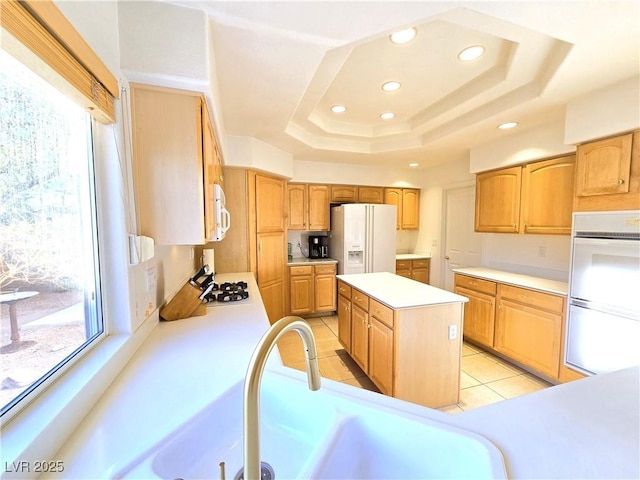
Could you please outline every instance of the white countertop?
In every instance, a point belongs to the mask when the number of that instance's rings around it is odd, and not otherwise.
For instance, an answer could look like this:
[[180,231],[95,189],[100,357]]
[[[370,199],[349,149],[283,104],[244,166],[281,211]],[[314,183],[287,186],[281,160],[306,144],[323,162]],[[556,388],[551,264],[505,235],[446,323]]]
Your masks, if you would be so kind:
[[568,291],[568,283],[564,282],[502,271],[479,267],[463,268],[453,269],[454,272],[474,277],[511,285],[523,287],[544,292],[562,295],[567,295]]
[[327,258],[315,259],[304,257],[295,257],[291,260],[287,260],[287,266],[302,266],[311,264],[315,265],[316,264],[336,264],[339,262],[336,260],[331,258]]
[[432,255],[428,254],[418,254],[414,253],[408,254],[404,253],[406,254],[396,254],[396,260],[413,260],[426,259],[430,259]]
[[468,298],[413,280],[387,272],[339,275],[337,278],[368,295],[394,309],[409,308],[441,304],[467,302]]
[[[210,307],[206,316],[160,323],[69,440],[62,444],[54,459],[65,463],[64,473],[46,477],[85,479],[108,478],[185,422],[243,378],[253,349],[268,326],[267,317],[252,274],[218,275],[217,280],[247,280],[252,302]],[[326,379],[321,390],[345,398],[376,403],[381,408],[407,412],[417,418],[458,426],[487,438],[503,451],[508,478],[639,478],[639,368],[592,377],[459,414],[448,414]],[[306,382],[304,373],[282,366],[273,351],[266,370],[282,372]]]

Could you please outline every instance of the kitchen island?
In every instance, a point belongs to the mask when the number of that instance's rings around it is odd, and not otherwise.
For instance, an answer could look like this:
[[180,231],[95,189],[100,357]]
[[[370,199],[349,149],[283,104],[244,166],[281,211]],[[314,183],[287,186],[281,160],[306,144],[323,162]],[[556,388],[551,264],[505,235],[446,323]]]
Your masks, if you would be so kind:
[[429,285],[386,272],[360,274],[338,275],[338,337],[345,349],[379,389],[383,393],[397,398],[433,408],[439,408],[457,403],[459,399],[461,349],[462,345],[463,305],[467,298]]
[[[59,451],[52,459],[30,458],[26,453],[19,458],[2,458],[6,466],[1,478],[34,478],[34,473],[9,471],[13,461],[55,460],[64,463],[64,472],[43,474],[47,478],[85,479],[112,478],[125,466],[224,395],[243,378],[253,349],[269,324],[255,281],[250,274],[219,275],[219,280],[243,280],[248,281],[252,302],[208,308],[208,315],[159,324],[72,436],[66,440],[50,435],[46,442],[56,442]],[[436,422],[443,425],[453,425],[478,434],[489,440],[502,451],[507,478],[570,479],[640,478],[639,401],[639,367],[592,377],[455,415],[445,413],[326,379],[317,394],[374,404],[382,411],[402,412],[417,422]],[[305,373],[282,366],[274,350],[264,378],[265,385],[276,372],[286,375],[306,385]],[[2,427],[3,441],[11,441],[7,426]],[[301,402],[297,405],[304,413],[308,406]],[[390,428],[386,435],[393,438],[396,433]]]

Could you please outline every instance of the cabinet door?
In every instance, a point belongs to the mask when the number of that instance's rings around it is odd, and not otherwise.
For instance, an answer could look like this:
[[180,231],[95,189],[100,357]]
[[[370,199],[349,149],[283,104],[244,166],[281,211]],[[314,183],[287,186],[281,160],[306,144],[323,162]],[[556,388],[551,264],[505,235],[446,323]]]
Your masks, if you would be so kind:
[[576,196],[580,197],[585,196],[603,195],[629,192],[629,185],[631,165],[632,133],[620,136],[577,146]]
[[205,212],[203,167],[202,102],[200,97],[177,92],[167,89],[139,85],[131,89],[132,105],[132,140],[134,157],[133,164],[137,211],[141,234],[153,238],[157,245],[196,245],[205,243]]
[[413,268],[411,272],[411,278],[416,281],[427,284],[429,283],[429,270],[426,268]]
[[221,177],[219,160],[214,133],[205,104],[201,102],[202,108],[201,114],[202,118],[203,150],[204,200],[205,228],[205,234],[207,239],[211,238],[215,229],[214,195],[213,188],[214,183],[219,183]]
[[336,311],[336,280],[335,275],[316,275],[314,284],[315,290],[315,311],[319,312],[332,311]]
[[330,210],[329,187],[325,185],[309,185],[308,188],[309,206],[308,213],[308,229],[314,231],[324,231],[330,229]]
[[393,380],[394,334],[393,330],[385,325],[374,317],[370,317],[369,357],[369,376],[383,394],[393,395]]
[[281,179],[257,174],[255,177],[256,187],[256,223],[257,233],[284,231],[284,223],[285,211],[284,207],[285,193],[285,182]]
[[358,203],[369,203],[380,204],[384,203],[384,187],[380,187],[358,186]]
[[401,228],[405,230],[414,230],[419,228],[419,189],[402,189],[402,219]]
[[563,234],[570,235],[572,224],[573,190],[575,178],[575,155],[529,164],[524,167],[522,182],[521,217],[521,233],[536,234]]
[[368,373],[368,352],[369,348],[368,341],[368,314],[363,310],[357,306],[352,304],[351,309],[351,319],[352,323],[351,340],[351,354],[353,358],[365,373]]
[[288,230],[306,230],[308,226],[307,219],[308,205],[307,186],[302,184],[289,184],[287,187],[288,222]]
[[313,300],[314,296],[312,275],[296,275],[290,277],[290,296],[291,308],[290,310],[292,314],[302,314],[311,313],[313,310]]
[[402,189],[392,188],[384,188],[384,204],[396,205],[397,209],[397,225],[395,229],[400,230],[402,225],[402,217],[403,213],[402,208]]
[[464,337],[491,348],[494,346],[494,341],[495,297],[456,286],[454,291],[458,294],[469,298],[469,302],[464,304],[464,318],[463,331]]
[[285,239],[284,232],[274,232],[272,233],[263,233],[257,235],[258,254],[257,257],[257,281],[267,313],[271,322],[273,322],[285,315]]
[[519,231],[520,213],[521,173],[522,167],[519,166],[500,170],[478,174],[476,178],[476,191],[475,230],[479,232],[498,232],[515,233]]
[[357,186],[339,185],[331,185],[331,202],[342,203],[353,203],[357,202],[357,196],[358,188]]
[[351,302],[346,298],[339,294],[338,299],[338,307],[337,311],[338,319],[338,340],[344,347],[347,352],[351,354],[352,350],[351,345],[351,333],[352,329],[351,324]]
[[536,309],[507,300],[499,299],[495,330],[495,349],[500,352],[547,375],[557,378],[559,370],[560,342],[562,319],[562,315]]

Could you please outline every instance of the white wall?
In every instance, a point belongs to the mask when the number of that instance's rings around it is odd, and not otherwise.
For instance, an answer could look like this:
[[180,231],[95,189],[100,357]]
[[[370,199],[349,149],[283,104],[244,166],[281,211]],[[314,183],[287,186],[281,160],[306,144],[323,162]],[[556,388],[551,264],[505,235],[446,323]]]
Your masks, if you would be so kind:
[[226,136],[225,142],[226,148],[224,159],[225,166],[241,167],[265,171],[273,174],[291,178],[293,174],[293,160],[290,154],[257,139],[252,137],[242,136]]
[[564,119],[523,131],[513,132],[505,132],[505,138],[474,147],[470,151],[470,172],[475,173],[524,163],[528,161],[542,159],[574,152],[576,147],[565,144],[564,135]]
[[350,184],[359,185],[367,185],[397,187],[409,187],[420,188],[421,171],[408,168],[375,167],[362,165],[343,164],[305,161],[293,161],[293,176],[290,181],[306,183]]
[[635,77],[588,94],[572,101],[567,106],[566,113],[565,144],[578,144],[588,141],[640,128],[640,76]]

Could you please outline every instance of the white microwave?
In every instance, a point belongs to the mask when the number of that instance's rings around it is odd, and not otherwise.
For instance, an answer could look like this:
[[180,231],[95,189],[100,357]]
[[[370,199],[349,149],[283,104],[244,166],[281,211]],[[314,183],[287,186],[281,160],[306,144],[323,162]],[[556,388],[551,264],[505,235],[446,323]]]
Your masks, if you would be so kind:
[[216,241],[221,241],[225,236],[230,227],[230,214],[225,205],[226,201],[225,195],[220,185],[214,183],[214,193],[213,197],[214,207],[214,228],[212,229],[211,236],[212,237],[207,240],[211,242]]

